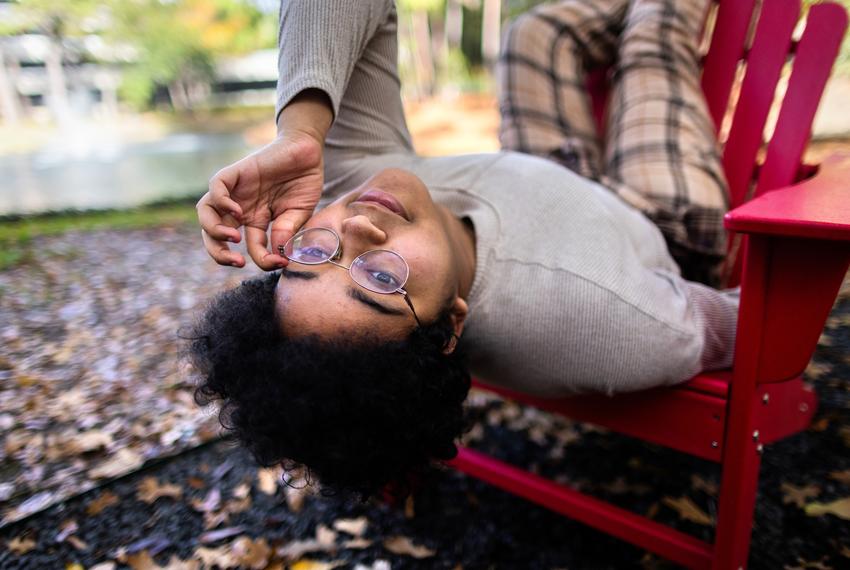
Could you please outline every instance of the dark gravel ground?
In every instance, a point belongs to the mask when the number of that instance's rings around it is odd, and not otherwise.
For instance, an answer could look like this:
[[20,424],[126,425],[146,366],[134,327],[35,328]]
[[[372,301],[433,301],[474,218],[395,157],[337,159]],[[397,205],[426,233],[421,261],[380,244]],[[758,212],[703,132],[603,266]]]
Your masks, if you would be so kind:
[[[344,533],[336,536],[336,545],[305,555],[293,568],[314,568],[306,560],[337,560],[347,567],[387,568],[382,559],[392,568],[666,568],[672,566],[636,548],[450,470],[436,472],[405,506],[393,507],[383,503],[350,503],[334,497],[308,496],[298,513],[288,506],[283,487],[273,496],[259,491],[256,466],[246,452],[225,441],[194,450],[61,504],[0,531],[4,540],[29,536],[37,544],[26,554],[17,555],[8,549],[0,551],[0,568],[63,568],[76,562],[86,567],[115,559],[120,546],[130,554],[147,551],[163,566],[175,555],[182,560],[191,560],[204,539],[203,515],[190,505],[193,499],[201,501],[216,487],[227,498],[241,485],[250,484],[251,508],[233,515],[218,528],[240,527],[230,537],[205,545],[213,547],[231,542],[236,534],[265,539],[273,547],[314,538],[318,525],[332,526],[337,519],[366,517],[368,525],[362,536],[373,542],[365,548],[343,548]],[[752,568],[850,568],[850,524],[835,515],[808,516],[801,506],[815,502],[827,503],[850,496],[850,381],[850,326],[844,324],[850,311],[850,300],[844,299],[837,304],[810,371],[821,402],[811,429],[767,448],[764,456],[750,562]],[[471,436],[473,446],[551,476],[566,478],[587,491],[709,541],[712,537],[712,527],[683,519],[663,499],[689,497],[701,513],[714,516],[719,469],[714,464],[583,425],[551,420],[547,415],[478,394],[470,402],[480,426]],[[181,486],[183,499],[161,498],[149,505],[137,499],[137,487],[145,477]],[[422,559],[390,553],[381,542],[399,534],[435,553]],[[93,517],[85,512],[92,501],[107,492],[116,494],[118,502]],[[56,540],[59,529],[71,519],[79,525],[73,534],[85,544]],[[555,433],[572,433],[560,459]],[[804,489],[798,506],[784,484]]]
[[[178,401],[187,426],[203,423],[178,395],[191,387],[168,385],[161,393],[174,394],[173,400],[143,399],[147,403],[111,408],[97,403],[98,413],[133,428],[132,438],[116,431],[114,447],[129,442],[156,463],[116,480],[97,480],[99,486],[0,529],[0,568],[152,568],[193,569],[216,560],[221,564],[305,570],[334,567],[317,561],[337,561],[341,567],[382,569],[425,568],[667,568],[672,566],[645,552],[451,470],[436,471],[408,503],[395,507],[380,502],[348,503],[339,498],[308,495],[269,483],[247,453],[224,441],[193,448],[191,439],[175,443],[161,434],[163,422],[175,422],[164,413]],[[585,491],[706,540],[712,540],[719,469],[711,463],[477,393],[470,397],[470,412],[479,420],[467,439],[468,445],[553,478],[568,481]],[[831,504],[850,497],[850,296],[846,287],[832,313],[808,374],[821,398],[817,415],[809,430],[765,448],[750,562],[752,568],[850,568],[850,505],[834,507],[839,514],[807,515],[805,507],[814,503]],[[157,306],[154,330],[172,331],[179,316],[196,304],[166,305],[183,281],[150,288],[147,280],[114,277],[143,316]],[[168,262],[170,274],[185,275],[185,267],[205,267],[191,276],[201,290],[215,274],[218,284],[225,280],[183,247],[190,230],[178,228],[175,233],[136,232],[131,239],[145,238],[145,256],[182,248],[186,256]],[[100,240],[80,253],[123,264],[121,242],[102,232],[80,240]],[[43,260],[45,280],[81,283],[78,290],[100,292],[117,286],[111,281],[102,288],[86,289],[87,277],[69,274],[60,263]],[[338,520],[365,517],[366,525],[359,543],[349,543],[352,533],[328,531]],[[399,536],[411,539],[422,559],[389,550],[388,539]],[[4,274],[11,291],[19,291],[29,280],[34,295],[44,287],[30,275]],[[26,390],[55,385],[58,390],[73,378],[27,377]],[[139,489],[148,483],[163,492],[159,499],[145,498]],[[156,462],[157,452],[186,450],[176,456]],[[144,342],[143,350],[153,350],[163,333]],[[121,391],[132,402],[135,384],[128,383]],[[45,391],[39,398],[48,406],[55,395]],[[102,378],[84,376],[95,391]],[[38,307],[67,300],[36,299]],[[6,415],[17,414],[11,394]],[[154,430],[154,444],[149,444],[144,430]],[[3,309],[25,313],[29,305]],[[33,469],[44,460],[33,457]],[[45,353],[46,362],[58,357]],[[31,357],[33,370],[41,370]]]

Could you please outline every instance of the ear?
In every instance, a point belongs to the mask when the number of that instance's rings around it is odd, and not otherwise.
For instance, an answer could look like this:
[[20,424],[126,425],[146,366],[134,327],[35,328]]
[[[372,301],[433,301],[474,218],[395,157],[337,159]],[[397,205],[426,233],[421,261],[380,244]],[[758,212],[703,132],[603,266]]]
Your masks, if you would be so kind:
[[450,310],[450,320],[452,324],[453,332],[453,336],[446,347],[444,348],[443,353],[447,355],[453,353],[456,348],[458,340],[462,334],[466,318],[468,314],[468,306],[465,300],[458,296],[455,299]]

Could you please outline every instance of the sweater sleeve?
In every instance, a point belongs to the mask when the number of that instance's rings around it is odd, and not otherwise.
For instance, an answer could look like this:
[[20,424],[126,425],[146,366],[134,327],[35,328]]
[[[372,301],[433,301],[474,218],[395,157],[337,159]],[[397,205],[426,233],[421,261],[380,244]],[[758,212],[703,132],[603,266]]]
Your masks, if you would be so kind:
[[280,9],[279,48],[276,118],[292,98],[305,89],[319,89],[327,94],[333,107],[334,123],[327,137],[325,150],[369,154],[398,151],[412,152],[399,91],[400,85],[397,70],[397,19],[394,1],[388,0],[283,0]]

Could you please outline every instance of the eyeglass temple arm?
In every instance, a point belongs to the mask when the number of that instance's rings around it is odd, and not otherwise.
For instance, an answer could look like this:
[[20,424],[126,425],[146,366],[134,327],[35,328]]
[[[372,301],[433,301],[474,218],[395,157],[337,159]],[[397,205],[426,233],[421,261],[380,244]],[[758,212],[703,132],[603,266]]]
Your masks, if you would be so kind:
[[403,289],[399,289],[398,292],[401,293],[406,303],[411,310],[417,323],[420,328],[423,327],[421,323],[411,301],[410,301],[408,293]]

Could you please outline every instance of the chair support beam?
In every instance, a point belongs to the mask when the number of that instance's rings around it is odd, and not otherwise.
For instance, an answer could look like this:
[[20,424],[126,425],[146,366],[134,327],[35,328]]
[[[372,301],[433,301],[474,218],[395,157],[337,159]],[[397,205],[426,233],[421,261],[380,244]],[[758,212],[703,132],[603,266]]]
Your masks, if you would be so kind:
[[712,548],[710,544],[639,515],[594,498],[566,486],[554,482],[467,448],[461,448],[458,457],[447,463],[460,471],[611,535],[653,552],[665,558],[689,568],[707,568],[711,566]]

